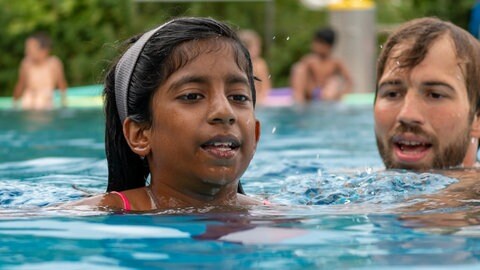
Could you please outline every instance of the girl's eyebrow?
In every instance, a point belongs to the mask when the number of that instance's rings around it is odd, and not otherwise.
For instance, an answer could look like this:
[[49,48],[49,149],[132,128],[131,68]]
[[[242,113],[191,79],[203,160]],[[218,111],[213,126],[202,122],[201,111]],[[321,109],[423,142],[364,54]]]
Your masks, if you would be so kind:
[[249,85],[248,81],[246,77],[234,74],[230,74],[232,75],[228,75],[226,81],[227,84],[238,84],[236,83],[242,84]]
[[183,85],[190,83],[195,83],[204,84],[208,82],[208,78],[204,76],[192,75],[186,75],[184,76],[175,82],[168,88],[167,92],[169,92],[174,91],[174,90],[179,88]]
[[[209,80],[207,76],[189,75],[185,75],[175,82],[168,88],[167,92],[171,92],[177,89],[186,84],[193,83],[203,84],[207,84]],[[249,85],[247,78],[244,78],[246,77],[235,74],[229,74],[231,75],[227,75],[226,81],[225,79],[226,84],[242,84]]]

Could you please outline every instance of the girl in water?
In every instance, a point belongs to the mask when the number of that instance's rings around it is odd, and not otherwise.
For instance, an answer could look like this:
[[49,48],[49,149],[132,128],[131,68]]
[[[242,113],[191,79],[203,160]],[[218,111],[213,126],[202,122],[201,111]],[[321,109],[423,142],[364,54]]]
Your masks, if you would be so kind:
[[207,18],[178,18],[170,21],[152,30],[130,40],[131,45],[106,76],[104,91],[106,122],[105,146],[108,165],[108,182],[107,193],[79,201],[74,205],[87,205],[115,210],[136,211],[189,207],[250,205],[262,203],[244,195],[239,180],[253,157],[260,134],[260,125],[254,114],[255,91],[251,60],[248,52],[232,29],[220,22]]

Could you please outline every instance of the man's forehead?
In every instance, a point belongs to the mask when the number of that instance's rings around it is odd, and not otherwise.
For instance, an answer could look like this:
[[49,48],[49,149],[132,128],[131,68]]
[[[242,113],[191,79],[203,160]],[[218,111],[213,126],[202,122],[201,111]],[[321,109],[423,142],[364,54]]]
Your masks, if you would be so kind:
[[412,39],[408,40],[406,40],[396,44],[392,48],[387,58],[385,67],[388,67],[394,61],[396,65],[400,64],[398,62],[404,58],[406,57],[405,52],[410,52],[415,43],[416,42]]
[[455,61],[459,68],[463,71],[465,67],[465,62],[458,58],[455,44],[452,38],[448,34],[444,34],[431,41],[429,44],[425,44],[426,48],[423,55],[418,51],[414,51],[414,47],[418,41],[413,39],[408,39],[397,44],[393,46],[386,60],[384,68],[383,73],[387,70],[393,69],[407,71],[412,69],[421,64],[429,54],[432,50],[433,47],[437,48],[447,46],[447,50],[451,50],[452,54],[448,52],[443,56],[448,57],[447,55],[453,55]]
[[403,42],[395,45],[391,50],[386,60],[381,77],[388,75],[397,74],[402,74],[406,73],[414,67],[406,67],[402,60],[405,56],[405,52],[409,50],[413,46],[413,42]]

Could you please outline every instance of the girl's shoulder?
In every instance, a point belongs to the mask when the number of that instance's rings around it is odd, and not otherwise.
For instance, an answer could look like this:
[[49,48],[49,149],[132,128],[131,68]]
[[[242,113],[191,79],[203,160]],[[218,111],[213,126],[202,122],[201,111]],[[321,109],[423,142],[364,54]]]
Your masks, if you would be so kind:
[[105,193],[103,194],[95,195],[75,202],[67,204],[66,206],[71,207],[69,206],[73,207],[84,206],[94,208],[103,208],[115,210],[118,209],[123,209],[124,203],[121,197],[114,193]]
[[237,196],[238,202],[240,205],[267,205],[266,201],[264,201],[254,198],[242,194],[238,194]]

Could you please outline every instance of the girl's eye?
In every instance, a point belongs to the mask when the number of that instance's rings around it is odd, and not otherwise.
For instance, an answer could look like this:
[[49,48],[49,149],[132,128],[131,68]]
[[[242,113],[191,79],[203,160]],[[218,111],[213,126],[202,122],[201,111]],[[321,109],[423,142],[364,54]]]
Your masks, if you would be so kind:
[[233,95],[229,96],[229,99],[234,100],[232,101],[243,102],[249,101],[249,97],[245,95]]
[[189,94],[182,95],[178,97],[179,99],[189,101],[193,101],[203,99],[204,97],[203,95],[196,93],[187,93]]

